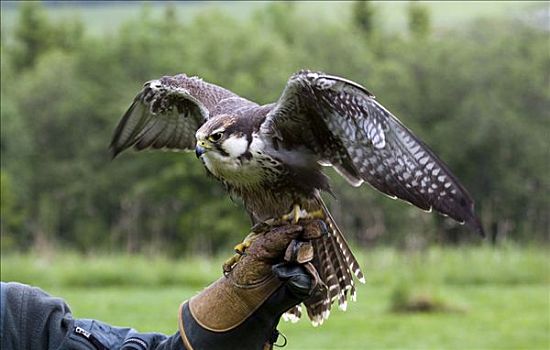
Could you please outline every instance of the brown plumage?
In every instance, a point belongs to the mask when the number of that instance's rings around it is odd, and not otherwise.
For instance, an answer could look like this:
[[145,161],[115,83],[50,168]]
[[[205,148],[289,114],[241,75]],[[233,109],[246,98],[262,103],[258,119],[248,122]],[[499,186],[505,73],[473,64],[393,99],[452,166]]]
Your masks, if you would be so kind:
[[[166,77],[146,83],[116,128],[111,145],[113,156],[132,146],[138,149],[153,148],[181,150],[195,150],[208,171],[223,183],[232,195],[241,197],[254,222],[277,218],[289,212],[295,203],[308,211],[322,210],[329,232],[328,236],[315,242],[315,266],[326,287],[304,302],[309,316],[314,324],[320,324],[328,317],[332,303],[337,300],[340,308],[346,309],[348,296],[355,298],[354,276],[364,282],[363,274],[345,239],[322,200],[319,193],[330,190],[328,179],[321,171],[321,165],[334,167],[351,185],[358,186],[364,181],[391,197],[402,199],[424,210],[435,210],[470,226],[482,234],[481,225],[474,212],[473,200],[444,163],[388,111],[363,87],[351,81],[321,73],[300,71],[290,78],[282,95],[276,103],[262,106],[238,96],[227,90],[194,77],[182,75]],[[298,308],[290,311],[298,315]]]

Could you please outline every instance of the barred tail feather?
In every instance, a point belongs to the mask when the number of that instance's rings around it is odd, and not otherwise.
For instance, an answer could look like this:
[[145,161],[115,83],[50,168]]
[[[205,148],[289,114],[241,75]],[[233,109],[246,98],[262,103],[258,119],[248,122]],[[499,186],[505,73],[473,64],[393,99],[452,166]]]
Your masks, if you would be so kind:
[[322,281],[326,285],[326,289],[322,289],[318,291],[304,302],[308,315],[314,326],[320,325],[329,317],[332,304],[337,298],[339,308],[345,311],[347,308],[348,295],[354,302],[356,297],[356,291],[353,277],[354,275],[364,284],[364,276],[355,257],[352,253],[347,243],[321,198],[317,197],[313,207],[308,208],[308,210],[322,209],[325,215],[325,222],[327,223],[328,235],[317,240],[313,241],[314,253],[314,259],[312,262],[317,270]]
[[347,307],[347,294],[350,289],[354,286],[353,276],[350,270],[348,265],[344,262],[344,258],[337,242],[335,236],[331,230],[329,230],[330,240],[332,248],[331,261],[334,265],[334,269],[337,270],[337,274],[339,287],[338,302],[339,308],[345,311]]
[[344,258],[347,264],[353,273],[361,283],[365,283],[365,278],[360,266],[352,252],[350,247],[329,211],[325,204],[319,196],[317,199],[323,210],[326,217],[326,221],[329,226],[329,232],[333,233],[337,243]]
[[324,255],[320,255],[320,260],[323,270],[323,280],[327,287],[328,291],[328,295],[330,299],[331,303],[341,294],[341,287],[339,283],[340,275],[341,275],[340,270],[337,271],[333,265],[334,257],[335,253],[332,247],[332,243],[330,237],[324,237],[314,242],[318,246],[324,251]]
[[329,315],[330,315],[331,303],[329,298],[321,293],[317,293],[312,296],[304,301],[305,306],[309,317],[314,327],[319,326],[323,324],[324,320],[328,319]]
[[296,305],[283,314],[282,317],[284,321],[288,321],[292,323],[296,323],[300,319],[302,314],[302,310],[301,305]]

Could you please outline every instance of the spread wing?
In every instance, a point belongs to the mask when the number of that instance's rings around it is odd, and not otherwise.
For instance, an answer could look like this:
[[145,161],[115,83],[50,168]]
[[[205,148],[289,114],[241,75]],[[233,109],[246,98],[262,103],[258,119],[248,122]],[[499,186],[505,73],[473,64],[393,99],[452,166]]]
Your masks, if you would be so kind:
[[110,146],[111,151],[114,157],[127,148],[134,146],[138,151],[146,148],[182,150],[189,150],[194,149],[195,141],[195,132],[209,117],[212,111],[221,100],[238,97],[238,96],[227,90],[218,86],[204,82],[201,79],[180,74],[172,77],[168,76],[145,83],[143,89],[136,97],[119,122],[114,132]]
[[430,149],[375,99],[373,95],[360,85],[338,77],[302,70],[291,77],[282,95],[262,125],[262,131],[272,136],[275,146],[290,148],[305,146],[318,155],[323,165],[331,165],[354,186],[358,186],[364,181],[393,198],[399,198],[425,210],[433,209],[473,228],[483,235],[481,224],[474,212],[474,204],[472,198],[447,167]]

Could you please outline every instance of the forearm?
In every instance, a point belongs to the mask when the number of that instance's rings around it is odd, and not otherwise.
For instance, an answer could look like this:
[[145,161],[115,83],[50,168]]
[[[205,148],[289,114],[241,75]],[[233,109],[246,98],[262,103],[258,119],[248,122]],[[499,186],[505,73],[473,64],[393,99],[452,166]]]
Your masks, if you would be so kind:
[[73,319],[70,309],[62,299],[53,297],[37,288],[15,283],[1,283],[1,323],[0,342],[3,349],[71,349],[100,350],[109,349],[162,350],[175,349],[179,350],[224,349],[269,349],[277,339],[276,327],[282,314],[310,296],[315,288],[319,286],[316,274],[309,270],[312,252],[301,238],[314,239],[322,234],[320,226],[315,230],[311,227],[304,234],[304,228],[296,225],[289,225],[274,228],[256,239],[233,269],[210,286],[180,306],[179,331],[171,336],[155,333],[140,333],[131,328],[114,327],[96,320],[86,319]]
[[67,304],[62,299],[51,296],[38,288],[16,283],[2,283],[0,288],[1,300],[0,348],[8,350],[15,349],[66,349],[101,350],[105,349],[144,350],[180,350],[185,349],[179,333],[169,336],[158,333],[140,333],[131,328],[114,327],[96,320],[86,319],[73,319],[71,311]]

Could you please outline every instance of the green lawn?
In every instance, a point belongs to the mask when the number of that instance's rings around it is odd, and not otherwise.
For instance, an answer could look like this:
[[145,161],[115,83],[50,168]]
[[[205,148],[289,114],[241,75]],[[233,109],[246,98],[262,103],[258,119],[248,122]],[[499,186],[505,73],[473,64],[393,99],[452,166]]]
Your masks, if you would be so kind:
[[[296,324],[282,323],[279,328],[289,339],[289,349],[550,349],[550,284],[549,260],[545,248],[497,248],[484,247],[454,250],[434,248],[422,253],[406,254],[384,249],[365,252],[360,256],[369,281],[358,289],[358,301],[350,305],[347,312],[333,310],[330,319],[322,327],[314,328],[305,319]],[[131,326],[142,331],[176,332],[177,306],[218,275],[221,258],[210,260],[198,258],[173,261],[159,258],[98,256],[82,258],[73,254],[57,254],[44,259],[28,255],[3,255],[1,269],[3,281],[16,280],[38,285],[53,294],[64,297],[71,306],[76,317],[97,319],[120,326]],[[391,311],[392,301],[397,288],[409,296],[422,295],[445,304],[450,311],[430,313],[397,313]]]

